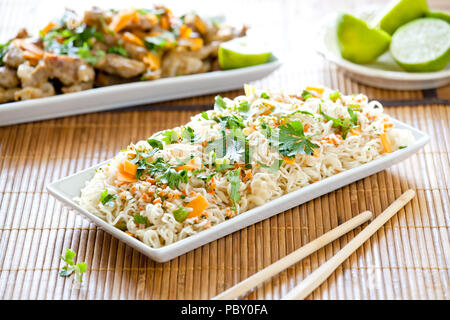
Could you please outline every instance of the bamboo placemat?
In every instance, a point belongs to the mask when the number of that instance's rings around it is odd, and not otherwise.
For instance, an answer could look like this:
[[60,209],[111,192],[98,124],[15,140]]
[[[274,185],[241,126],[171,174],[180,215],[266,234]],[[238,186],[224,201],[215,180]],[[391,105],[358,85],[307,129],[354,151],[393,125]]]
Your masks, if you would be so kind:
[[[450,181],[449,157],[450,147],[449,110],[450,86],[434,90],[409,92],[377,89],[358,84],[315,54],[309,45],[314,23],[327,12],[354,6],[358,1],[256,1],[213,2],[218,11],[259,28],[279,34],[273,41],[280,50],[284,65],[270,76],[254,83],[259,87],[280,86],[301,86],[312,83],[337,88],[346,93],[362,92],[385,103],[387,112],[394,117],[428,133],[431,137],[430,143],[412,157],[386,170],[203,246],[166,263],[156,263],[103,231],[77,213],[68,209],[48,194],[45,187],[48,183],[110,158],[131,142],[145,138],[157,131],[186,123],[189,117],[212,105],[214,95],[31,123],[0,128],[0,299],[209,299],[366,209],[378,214],[408,188],[412,188],[418,193],[414,199],[337,269],[308,299],[449,299],[450,259],[449,229],[450,225],[449,185]],[[362,228],[358,228],[281,273],[245,297],[249,299],[279,299],[304,278],[348,243]],[[0,39],[4,39],[22,25],[38,27],[65,6],[44,1],[4,1],[0,2]],[[74,288],[72,281],[58,275],[61,266],[60,255],[69,247],[78,254],[77,261],[87,261],[88,271],[81,289]],[[189,1],[190,9],[207,7],[205,2]],[[433,1],[434,6],[450,9],[445,1]],[[183,2],[165,1],[171,7],[187,5]],[[237,90],[219,94],[232,97],[243,92]],[[90,6],[92,2],[78,2],[77,7]]]

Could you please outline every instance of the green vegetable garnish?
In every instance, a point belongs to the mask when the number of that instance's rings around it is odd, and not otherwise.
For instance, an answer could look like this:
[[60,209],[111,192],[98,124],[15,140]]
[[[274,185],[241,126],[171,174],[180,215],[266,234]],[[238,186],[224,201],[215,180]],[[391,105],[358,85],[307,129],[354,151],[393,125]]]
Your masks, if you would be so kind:
[[303,90],[301,95],[303,99],[307,100],[308,99],[313,97],[313,94],[310,92],[306,90]]
[[110,202],[117,198],[117,195],[109,194],[108,193],[108,189],[106,189],[101,193],[100,198],[100,202],[104,205],[114,205],[111,203]]
[[333,122],[333,128],[341,128],[342,138],[345,139],[347,135],[350,130],[357,127],[357,117],[352,108],[348,107],[347,106],[347,110],[350,116],[350,118],[335,118],[330,116],[321,111],[321,106],[319,106],[319,110],[321,115],[327,120]]
[[87,270],[87,264],[84,262],[75,263],[73,259],[76,257],[76,253],[70,249],[67,249],[64,256],[61,256],[61,258],[66,264],[67,265],[63,266],[59,274],[60,276],[67,277],[74,273],[75,271],[75,276],[76,280],[80,283],[82,283],[82,274],[86,272]]
[[217,107],[218,110],[221,111],[227,108],[227,104],[226,103],[220,95],[217,95],[215,98],[214,110]]
[[147,139],[147,141],[153,148],[157,148],[161,150],[163,149],[163,146],[162,142],[156,139]]
[[174,218],[179,222],[183,222],[187,217],[189,215],[190,211],[185,208],[181,206],[180,207],[173,211]]
[[319,146],[311,142],[304,134],[303,127],[302,123],[298,120],[293,120],[279,127],[279,152],[283,155],[290,158],[295,157],[296,154],[306,154],[310,155],[314,152],[313,148],[318,148]]
[[107,52],[110,53],[118,54],[124,57],[128,57],[129,56],[127,51],[126,50],[123,46],[113,46],[108,48]]
[[332,93],[329,95],[329,99],[333,101],[334,102],[336,102],[338,98],[339,99],[341,97],[341,93],[339,91],[335,91],[337,92]]
[[264,92],[262,93],[261,94],[261,98],[268,99],[269,99],[271,98],[267,95],[268,94]]
[[135,214],[134,217],[134,222],[137,224],[141,224],[145,226],[146,228],[150,226],[150,223],[147,217],[143,216],[139,214]]
[[240,187],[240,173],[241,169],[239,167],[238,169],[231,171],[230,170],[227,174],[228,180],[230,183],[231,187],[230,196],[235,206],[241,199],[239,191]]

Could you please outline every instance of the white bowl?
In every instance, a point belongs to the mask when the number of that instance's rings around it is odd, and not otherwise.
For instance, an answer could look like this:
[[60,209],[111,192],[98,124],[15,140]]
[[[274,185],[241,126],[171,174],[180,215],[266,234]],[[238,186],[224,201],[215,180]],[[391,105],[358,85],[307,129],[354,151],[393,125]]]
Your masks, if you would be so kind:
[[[364,65],[356,64],[342,58],[337,44],[336,27],[338,12],[325,17],[321,25],[316,46],[316,50],[326,59],[334,63],[341,69],[351,78],[361,83],[372,86],[385,89],[406,90],[419,90],[430,89],[444,86],[450,83],[450,64],[441,71],[420,73],[406,72],[395,62],[388,50],[373,63]],[[373,8],[366,11],[362,10],[359,16],[368,17],[373,13]]]
[[153,248],[109,224],[103,220],[79,206],[73,199],[80,196],[80,191],[95,174],[95,169],[107,163],[107,161],[52,183],[47,186],[49,192],[65,204],[75,209],[107,232],[128,244],[145,255],[158,262],[165,262],[189,251],[255,223],[268,218],[353,182],[371,175],[403,160],[412,155],[425,145],[430,140],[426,134],[399,121],[393,120],[394,126],[398,128],[410,129],[416,142],[412,145],[350,170],[345,171],[312,184],[273,200],[263,205],[250,210],[187,238],[161,248]]

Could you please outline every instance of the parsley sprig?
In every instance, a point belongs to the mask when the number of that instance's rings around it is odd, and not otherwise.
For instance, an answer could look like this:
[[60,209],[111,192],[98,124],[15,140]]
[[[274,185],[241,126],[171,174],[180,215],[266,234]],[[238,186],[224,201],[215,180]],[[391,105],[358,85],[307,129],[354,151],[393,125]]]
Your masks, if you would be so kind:
[[332,128],[340,128],[343,140],[347,138],[346,137],[349,131],[354,128],[358,127],[357,115],[356,114],[351,107],[347,107],[347,110],[350,116],[349,118],[335,118],[328,115],[324,113],[321,109],[321,105],[319,105],[319,111],[322,116],[327,120],[333,122]]
[[314,152],[314,148],[318,148],[319,146],[313,143],[305,136],[302,123],[298,120],[293,120],[283,125],[279,126],[279,151],[282,155],[290,158],[295,157],[296,154],[306,154],[310,155]]
[[76,257],[76,253],[70,249],[67,249],[65,253],[61,258],[66,264],[67,265],[63,266],[59,274],[64,277],[68,277],[74,273],[75,271],[75,279],[80,283],[82,283],[82,274],[86,272],[87,268],[87,266],[86,262],[80,262],[75,264],[74,260],[72,260]]

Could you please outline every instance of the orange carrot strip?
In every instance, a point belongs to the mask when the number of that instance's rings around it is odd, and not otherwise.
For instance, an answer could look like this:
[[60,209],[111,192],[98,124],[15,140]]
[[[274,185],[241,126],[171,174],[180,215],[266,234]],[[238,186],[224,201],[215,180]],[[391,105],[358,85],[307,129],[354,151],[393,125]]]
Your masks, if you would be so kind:
[[292,158],[292,159],[288,157],[283,157],[283,160],[288,164],[294,164],[295,162],[295,158]]
[[143,42],[139,37],[134,34],[130,32],[125,32],[123,35],[123,40],[132,44],[133,44],[144,47],[144,43]]
[[118,32],[125,28],[130,22],[136,21],[136,16],[138,20],[138,18],[135,10],[121,10],[119,13],[114,16],[111,22],[108,27],[115,32]]
[[392,153],[392,149],[391,144],[385,133],[381,133],[383,134],[380,134],[380,138],[385,152],[388,153]]

